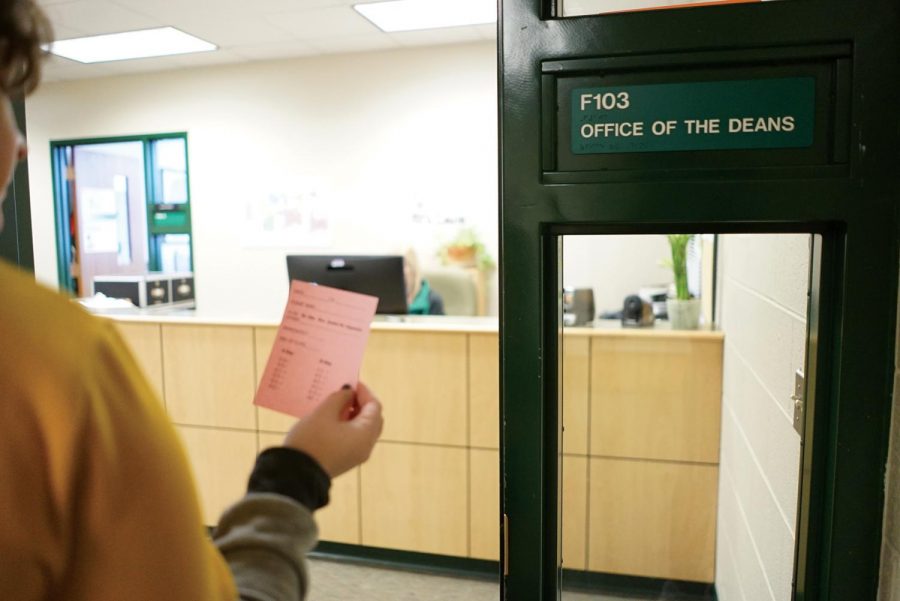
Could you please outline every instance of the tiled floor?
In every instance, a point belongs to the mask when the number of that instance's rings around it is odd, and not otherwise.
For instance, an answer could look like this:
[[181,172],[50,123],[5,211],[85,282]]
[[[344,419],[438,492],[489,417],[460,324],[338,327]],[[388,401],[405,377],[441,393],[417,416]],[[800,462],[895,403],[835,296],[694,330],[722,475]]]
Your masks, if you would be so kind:
[[[375,601],[499,601],[499,585],[496,581],[458,578],[360,565],[350,562],[310,559],[310,568],[312,584],[308,601],[343,601],[352,600]],[[680,601],[688,599],[672,591],[650,597],[644,596],[610,596],[597,593],[586,593],[563,591],[562,601],[621,601],[650,600]]]
[[312,585],[308,601],[341,601],[354,600],[377,601],[499,601],[499,584],[484,580],[464,579],[357,565],[352,563],[310,559],[310,568]]

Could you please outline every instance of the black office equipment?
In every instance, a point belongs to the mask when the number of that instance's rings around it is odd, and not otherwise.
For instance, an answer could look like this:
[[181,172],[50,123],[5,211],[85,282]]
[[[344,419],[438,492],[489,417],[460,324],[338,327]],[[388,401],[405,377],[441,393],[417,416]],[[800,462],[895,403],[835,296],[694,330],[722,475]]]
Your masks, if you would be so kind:
[[379,314],[407,314],[407,308],[403,258],[399,255],[288,255],[286,259],[289,278],[378,297],[379,301],[376,311]]
[[644,300],[639,295],[629,295],[625,297],[623,304],[622,319],[622,327],[642,327],[654,325],[654,315],[652,305]]
[[595,317],[595,308],[593,292],[593,288],[583,288],[563,287],[563,315],[564,325],[569,326],[583,326],[591,324]]

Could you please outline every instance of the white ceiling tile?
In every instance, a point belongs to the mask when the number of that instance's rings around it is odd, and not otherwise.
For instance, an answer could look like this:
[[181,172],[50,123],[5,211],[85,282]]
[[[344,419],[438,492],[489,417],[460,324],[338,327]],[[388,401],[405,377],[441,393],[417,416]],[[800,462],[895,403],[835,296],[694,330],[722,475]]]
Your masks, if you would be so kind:
[[174,69],[180,67],[177,63],[173,61],[173,57],[168,56],[164,57],[157,57],[104,63],[110,73],[118,75],[122,74],[156,72]]
[[278,43],[236,47],[229,49],[234,53],[250,60],[282,59],[286,58],[317,55],[322,52],[304,41],[291,41]]
[[399,44],[389,37],[383,34],[370,34],[357,36],[323,38],[309,41],[310,45],[323,53],[356,52],[391,49],[399,47]]
[[482,39],[477,30],[472,27],[455,27],[448,28],[412,31],[391,33],[390,37],[397,41],[401,46],[421,46],[460,43],[478,41]]
[[110,0],[120,5],[148,15],[164,14],[179,10],[186,10],[196,12],[202,12],[213,18],[221,11],[237,11],[260,14],[272,12],[281,12],[348,4],[351,0],[254,0],[250,2],[246,0]]
[[106,0],[76,0],[76,1],[48,6],[46,11],[54,25],[84,32],[88,34],[113,33],[162,26],[161,22],[145,15],[114,4]]
[[[285,41],[293,39],[293,35],[278,27],[265,17],[265,12],[259,6],[259,2],[248,3],[244,0],[158,0],[148,3],[143,0],[115,0],[120,3],[126,3],[137,12],[143,12],[164,23],[172,26],[222,47],[241,45],[261,44],[271,41]],[[277,7],[286,3],[278,0],[278,4],[267,3]],[[296,8],[298,0],[291,0],[291,4]]]
[[290,41],[295,37],[283,30],[273,25],[261,15],[230,12],[217,14],[216,18],[212,19],[207,15],[200,15],[196,13],[186,14],[176,19],[171,20],[174,26],[184,31],[221,47],[262,44],[269,42]]
[[89,34],[89,32],[59,25],[53,25],[53,31],[54,39],[67,39],[75,37],[81,37]]
[[[254,0],[253,5],[253,10],[259,13],[284,12],[295,11],[299,9],[310,9],[326,7],[343,6],[350,5],[357,0]],[[246,0],[221,0],[236,7],[245,6]]]
[[170,56],[172,62],[180,67],[193,67],[213,65],[232,64],[246,62],[246,59],[237,53],[227,50],[219,50],[211,52],[195,53]]
[[275,25],[304,40],[320,40],[337,36],[357,36],[380,33],[377,28],[348,5],[329,7],[287,12],[266,14],[266,18]]
[[496,25],[489,25],[393,34],[385,34],[351,8],[354,3],[364,0],[38,0],[46,9],[57,32],[57,39],[61,39],[169,25],[218,45],[221,51],[187,56],[125,61],[89,66],[70,61],[58,62],[48,69],[48,77],[52,80],[99,76],[112,73],[142,72],[191,66],[315,55],[390,49],[406,46],[459,43],[495,38]]
[[199,9],[210,10],[212,7],[212,2],[204,0],[110,0],[121,7],[150,16],[156,17],[177,11],[180,7],[189,10]]
[[45,83],[49,82],[76,79],[107,76],[112,74],[107,68],[106,64],[82,64],[64,59],[50,59],[45,62],[42,79]]

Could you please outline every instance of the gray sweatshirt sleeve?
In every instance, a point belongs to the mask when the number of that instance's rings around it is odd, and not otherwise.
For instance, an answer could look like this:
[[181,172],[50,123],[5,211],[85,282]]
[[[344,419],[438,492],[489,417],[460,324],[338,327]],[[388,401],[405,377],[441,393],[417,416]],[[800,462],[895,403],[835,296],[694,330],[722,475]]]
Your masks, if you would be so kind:
[[224,557],[232,572],[241,601],[300,601],[306,597],[309,585],[305,556],[317,543],[318,531],[311,511],[296,500],[280,494],[261,492],[250,492],[223,514],[213,537],[214,542]]

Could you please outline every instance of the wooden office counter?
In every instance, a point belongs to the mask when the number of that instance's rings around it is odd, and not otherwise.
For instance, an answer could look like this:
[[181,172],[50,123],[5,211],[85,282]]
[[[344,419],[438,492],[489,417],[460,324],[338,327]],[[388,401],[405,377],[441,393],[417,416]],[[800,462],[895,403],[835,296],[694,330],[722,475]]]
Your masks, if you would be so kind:
[[[723,337],[720,333],[602,328],[567,328],[563,344],[563,562],[572,569],[709,582],[713,580]],[[431,319],[374,322],[360,376],[375,390],[384,404],[385,428],[369,462],[334,481],[331,504],[317,514],[322,540],[481,559],[499,558],[499,467],[498,338],[496,321],[489,318]],[[277,321],[205,319],[185,313],[175,315],[113,317],[155,387],[162,393],[167,411],[184,440],[199,485],[206,523],[213,525],[224,508],[242,495],[256,452],[279,442],[294,420],[250,404],[274,340]]]

